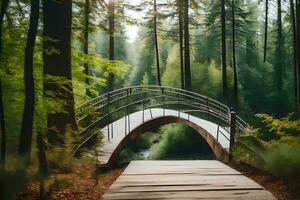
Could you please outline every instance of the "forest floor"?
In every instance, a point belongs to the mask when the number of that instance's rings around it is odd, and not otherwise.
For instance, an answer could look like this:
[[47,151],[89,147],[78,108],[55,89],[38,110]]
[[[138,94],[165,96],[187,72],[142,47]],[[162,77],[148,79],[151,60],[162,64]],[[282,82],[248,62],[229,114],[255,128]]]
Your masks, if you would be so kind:
[[[58,174],[56,178],[58,180],[54,189],[51,185],[52,190],[47,199],[72,200],[99,200],[104,193],[111,185],[122,173],[127,166],[126,164],[109,170],[103,171],[100,173],[96,173],[96,165],[88,165],[76,164],[72,172],[64,174]],[[268,190],[279,200],[300,200],[300,180],[289,183],[274,177],[271,175],[263,171],[252,167],[246,164],[237,162],[231,162],[229,165],[233,168],[241,172],[245,175],[258,183]],[[27,189],[21,194],[20,194],[18,199],[26,200],[37,199],[39,192],[39,186],[36,182],[28,185]]]
[[272,193],[278,200],[300,200],[300,177],[296,178],[298,180],[288,181],[290,182],[275,177],[268,173],[262,170],[255,168],[250,165],[236,161],[232,161],[234,162],[229,163],[229,166],[235,169],[256,182]]
[[[44,199],[63,200],[99,200],[105,192],[111,185],[123,172],[128,165],[119,166],[109,170],[104,170],[101,172],[96,172],[97,169],[95,165],[91,165],[75,164],[71,172],[63,174],[63,173],[56,175],[57,182],[47,186],[48,190],[48,194],[44,195],[47,197]],[[27,189],[22,193],[18,197],[19,200],[27,200],[38,199],[39,193],[39,184],[35,182],[28,185]]]

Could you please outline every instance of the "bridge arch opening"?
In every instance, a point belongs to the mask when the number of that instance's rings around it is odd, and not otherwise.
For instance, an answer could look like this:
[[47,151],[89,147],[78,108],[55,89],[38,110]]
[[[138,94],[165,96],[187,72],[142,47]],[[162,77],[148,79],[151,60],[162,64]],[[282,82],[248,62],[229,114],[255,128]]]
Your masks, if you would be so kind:
[[210,148],[214,154],[217,159],[226,162],[229,160],[229,154],[228,150],[224,149],[220,143],[209,133],[204,129],[198,125],[192,122],[182,118],[173,116],[165,116],[163,117],[159,117],[148,121],[142,124],[130,132],[119,144],[112,154],[108,162],[109,163],[113,163],[115,162],[117,157],[123,149],[124,149],[132,142],[145,132],[150,131],[161,126],[171,124],[183,124],[193,129],[200,135]]
[[197,131],[190,127],[182,123],[171,123],[160,127],[154,128],[137,136],[137,138],[131,142],[129,142],[119,154],[116,158],[116,162],[120,163],[124,163],[129,162],[133,160],[198,160],[215,160],[216,158],[211,148],[207,143]]

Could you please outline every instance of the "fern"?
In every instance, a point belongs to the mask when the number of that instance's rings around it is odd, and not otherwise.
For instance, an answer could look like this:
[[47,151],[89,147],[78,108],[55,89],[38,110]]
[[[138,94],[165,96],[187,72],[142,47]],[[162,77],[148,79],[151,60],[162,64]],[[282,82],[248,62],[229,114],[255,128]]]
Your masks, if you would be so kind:
[[299,134],[300,132],[300,119],[294,119],[294,114],[292,113],[285,117],[278,119],[266,114],[257,114],[256,116],[262,120],[266,125],[269,129],[269,132],[273,132],[278,135],[281,136],[292,135],[296,136],[300,136]]

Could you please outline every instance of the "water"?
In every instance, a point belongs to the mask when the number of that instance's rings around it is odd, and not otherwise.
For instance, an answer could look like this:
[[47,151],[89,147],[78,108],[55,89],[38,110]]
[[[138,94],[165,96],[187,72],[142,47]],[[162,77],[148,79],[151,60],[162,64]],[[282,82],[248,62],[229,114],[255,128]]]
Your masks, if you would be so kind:
[[149,157],[151,151],[149,150],[151,149],[145,149],[143,150],[139,150],[138,153],[144,160],[147,160]]

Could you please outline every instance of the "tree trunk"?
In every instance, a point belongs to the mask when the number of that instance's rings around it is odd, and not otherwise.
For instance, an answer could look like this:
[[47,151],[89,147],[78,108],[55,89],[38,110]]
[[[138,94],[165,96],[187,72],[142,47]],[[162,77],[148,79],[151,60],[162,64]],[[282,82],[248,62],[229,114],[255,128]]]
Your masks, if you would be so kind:
[[0,78],[0,116],[1,134],[1,154],[0,164],[4,166],[5,165],[6,153],[6,135],[5,118],[4,112],[3,99],[2,81],[1,76]]
[[184,57],[183,50],[184,52],[183,43],[183,8],[182,1],[180,0],[178,0],[178,14],[179,32],[179,45],[180,45],[179,49],[180,61],[181,79],[181,88],[184,89],[185,87],[184,82]]
[[[77,130],[77,126],[75,118],[74,104],[74,100],[72,82],[71,55],[71,32],[72,10],[72,0],[66,0],[58,1],[54,0],[44,0],[43,5],[43,9],[44,17],[43,15],[44,24],[43,41],[44,81],[44,88],[45,96],[52,98],[59,103],[63,102],[64,103],[62,111],[55,113],[48,111],[47,120],[48,133],[47,134],[49,142],[56,144],[64,144],[64,134],[65,134],[67,125],[71,125],[72,130]],[[60,81],[49,80],[49,77],[53,79],[53,77],[62,79],[63,83]],[[56,52],[48,53],[54,50]]]
[[9,0],[2,0],[0,14],[0,54],[1,56],[2,48],[2,25],[3,27],[4,16],[6,13],[7,8],[9,4]]
[[298,88],[298,106],[300,106],[300,43],[299,45],[300,41],[300,0],[296,0],[296,34],[297,32],[296,42],[297,46],[296,44],[297,51],[296,49],[297,55],[297,66]]
[[[1,140],[1,145],[0,164],[5,165],[6,151],[6,134],[5,119],[4,110],[3,99],[2,80],[0,75],[0,122]],[[1,59],[2,49],[2,29],[4,18],[9,2],[8,0],[2,0],[0,14],[0,57]]]
[[40,132],[39,134],[38,132],[37,139],[38,159],[39,161],[39,176],[40,186],[39,191],[40,189],[39,199],[41,200],[45,199],[45,192],[44,187],[45,177],[47,176],[48,172],[48,164],[45,150],[45,146],[43,138]]
[[290,0],[290,8],[291,22],[293,34],[293,51],[294,55],[293,59],[294,63],[294,87],[295,103],[295,107],[297,111],[298,109],[298,90],[297,85],[298,81],[297,72],[297,41],[296,24],[295,17],[294,0]]
[[269,0],[265,0],[265,26],[264,41],[264,52],[263,56],[264,54],[263,58],[264,62],[266,62],[267,52],[268,36],[268,20],[269,4]]
[[19,154],[29,154],[31,149],[32,138],[33,128],[34,116],[35,98],[34,83],[33,66],[33,62],[34,48],[36,39],[39,17],[39,0],[31,0],[31,6],[30,21],[25,51],[24,72],[25,97],[25,100],[23,116],[21,130],[19,145],[19,149],[18,150]]
[[[85,0],[85,8],[84,12],[85,14],[85,18],[84,37],[84,54],[87,55],[89,54],[89,25],[90,7],[90,0]],[[89,67],[87,63],[84,63],[84,67],[85,73],[88,77],[90,74]],[[90,79],[86,77],[85,82],[87,86],[90,85]],[[89,89],[87,87],[86,91],[86,95],[88,96],[91,96],[91,93]]]
[[188,90],[192,90],[191,79],[190,60],[190,54],[189,39],[190,35],[189,37],[189,0],[185,0],[184,3],[184,53],[185,57],[184,55],[185,77],[185,89]]
[[223,97],[227,102],[227,74],[226,63],[227,65],[226,56],[226,36],[226,27],[225,20],[226,16],[225,9],[225,0],[221,0],[221,26],[222,44],[222,71],[223,89]]
[[237,73],[236,56],[236,42],[235,19],[235,0],[232,0],[232,48],[233,62],[234,80],[233,92],[234,94],[234,103],[237,110],[238,108],[238,86]]
[[160,69],[159,52],[158,45],[157,26],[157,7],[156,0],[154,0],[154,16],[153,20],[154,34],[154,42],[156,57],[157,73],[157,83],[160,87],[161,86],[161,82]]
[[278,95],[280,95],[282,91],[282,80],[283,66],[282,58],[283,46],[282,42],[283,38],[282,29],[282,17],[281,4],[281,0],[277,0],[277,40],[276,45],[277,43],[276,49],[275,56],[276,54],[275,61],[275,70],[274,68],[275,74],[275,85],[277,89]]
[[[109,0],[108,9],[109,30],[109,60],[115,60],[115,43],[114,39],[115,25],[115,0]],[[114,89],[114,80],[115,78],[113,73],[110,73],[108,79],[108,91],[113,91]]]

